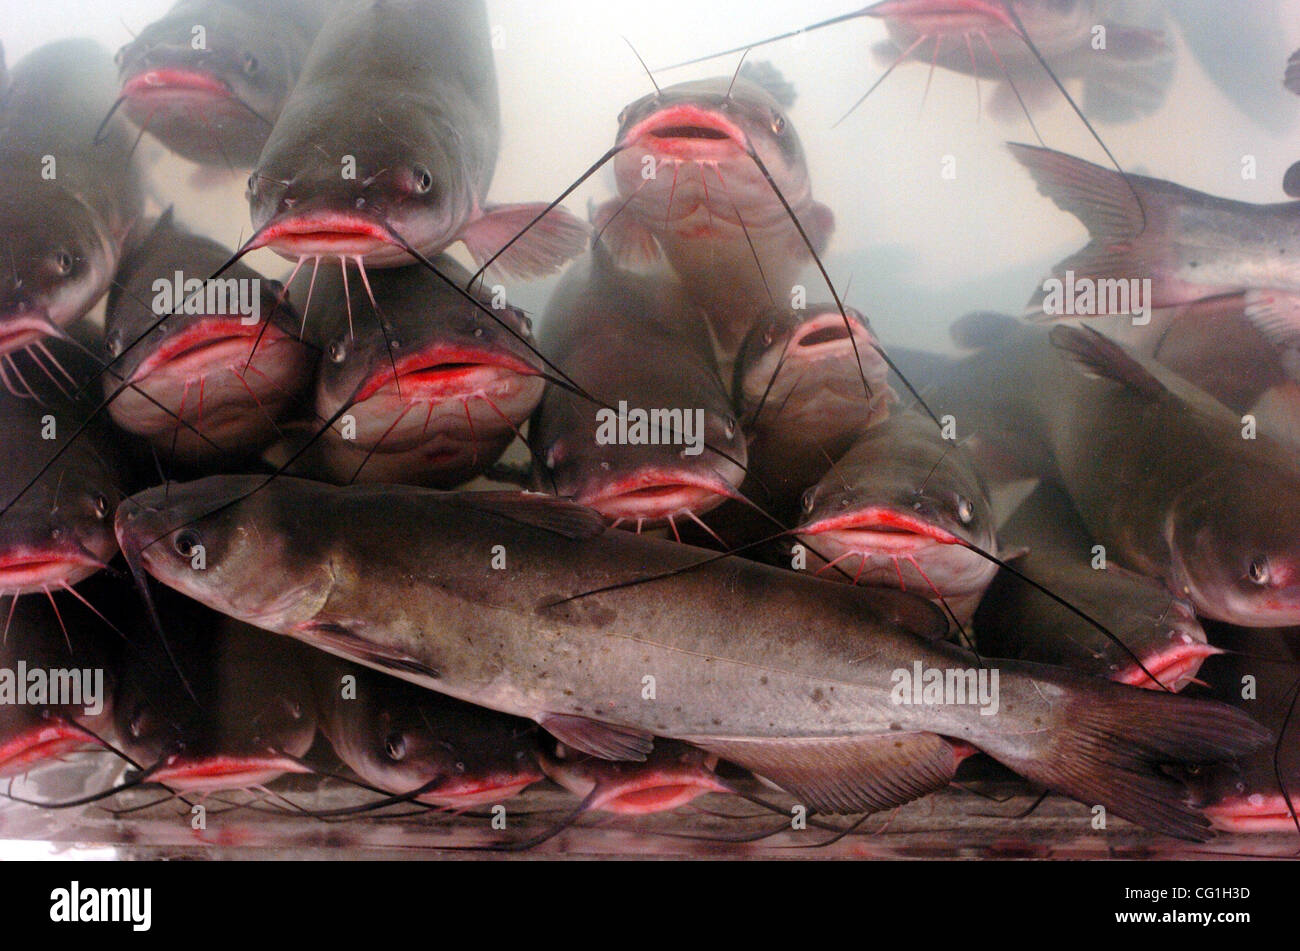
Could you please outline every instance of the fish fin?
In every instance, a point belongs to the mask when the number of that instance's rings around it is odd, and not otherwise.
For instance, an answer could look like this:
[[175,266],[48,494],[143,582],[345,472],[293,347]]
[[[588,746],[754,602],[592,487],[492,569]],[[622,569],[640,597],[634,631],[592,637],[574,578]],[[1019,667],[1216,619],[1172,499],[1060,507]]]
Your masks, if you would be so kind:
[[1187,804],[1188,788],[1162,770],[1167,767],[1228,761],[1262,747],[1270,739],[1270,733],[1242,711],[1214,701],[1193,699],[1119,684],[1046,666],[999,660],[1003,673],[1002,696],[1006,698],[1009,675],[1032,677],[1054,724],[1032,733],[989,731],[987,740],[972,739],[979,748],[1035,783],[1167,835],[1202,842],[1212,837],[1208,820]]
[[1060,325],[1053,328],[1050,335],[1051,342],[1086,373],[1090,376],[1115,382],[1150,400],[1160,399],[1168,393],[1167,387],[1151,372],[1113,340],[1090,328]]
[[1300,48],[1291,54],[1287,61],[1284,77],[1284,84],[1285,88],[1296,95],[1300,95]]
[[1128,122],[1153,114],[1164,104],[1174,75],[1176,60],[1173,48],[1168,44],[1162,31],[1132,27],[1109,25],[1106,32],[1106,51],[1087,51],[1099,64],[1090,70],[1084,85],[1083,110],[1094,120],[1113,123]]
[[591,232],[586,224],[562,207],[556,207],[534,225],[529,226],[548,206],[540,202],[490,206],[485,208],[482,215],[467,225],[458,236],[465,244],[474,260],[481,266],[527,227],[527,232],[493,263],[493,269],[505,275],[522,279],[541,277],[558,272],[564,264],[585,251]]
[[762,776],[785,789],[810,808],[821,813],[846,814],[887,810],[941,789],[951,781],[959,761],[952,746],[943,738],[933,733],[893,733],[881,735],[761,739],[739,738],[696,738],[691,743]]
[[1300,347],[1300,296],[1273,290],[1252,290],[1245,293],[1244,317],[1274,346],[1284,350]]
[[616,726],[581,716],[565,714],[546,714],[538,721],[540,725],[562,743],[581,752],[601,759],[644,762],[654,746],[654,736],[632,728]]
[[606,248],[615,263],[622,267],[634,269],[647,268],[658,263],[663,257],[662,251],[651,230],[629,213],[619,213],[625,202],[613,198],[597,207],[592,216],[593,227],[600,236],[600,244]]
[[795,87],[771,61],[746,61],[740,68],[738,76],[765,90],[783,108],[790,109],[798,98]]
[[1018,76],[1015,86],[1004,80],[996,84],[988,105],[989,113],[994,119],[1006,122],[1018,120],[1023,117],[1026,111],[1032,115],[1040,110],[1048,108],[1056,91],[1056,87],[1045,74],[1037,74],[1030,76]]
[[439,679],[441,675],[438,671],[410,656],[363,637],[344,624],[328,620],[314,619],[294,629],[293,636],[313,646],[357,662],[375,667],[398,676],[405,672],[429,679]]
[[951,339],[958,348],[966,350],[981,350],[1004,343],[1016,334],[1024,329],[1024,325],[1015,317],[992,311],[974,311],[966,314],[954,321],[949,329]]
[[594,510],[574,502],[547,494],[505,491],[472,491],[454,493],[461,504],[518,523],[546,530],[570,539],[580,540],[597,536],[605,531],[606,525],[604,517]]

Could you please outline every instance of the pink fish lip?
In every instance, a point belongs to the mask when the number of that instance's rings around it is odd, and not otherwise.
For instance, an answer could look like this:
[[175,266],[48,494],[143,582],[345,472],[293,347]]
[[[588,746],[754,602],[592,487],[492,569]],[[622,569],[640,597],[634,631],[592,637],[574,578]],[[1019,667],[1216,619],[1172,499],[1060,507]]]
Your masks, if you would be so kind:
[[[439,345],[411,354],[396,361],[396,377],[400,382],[403,400],[437,402],[474,394],[509,376],[539,376],[538,369],[511,355],[472,348]],[[364,381],[351,401],[358,405],[384,389],[393,386],[394,366],[385,363]]]
[[871,506],[840,515],[829,516],[799,527],[796,532],[801,535],[826,536],[847,549],[862,552],[878,552],[888,554],[907,554],[928,548],[935,544],[965,545],[961,539],[916,516],[884,506]]
[[[672,810],[710,793],[731,793],[731,789],[710,770],[702,766],[670,764],[663,766],[636,769],[625,775],[601,775],[607,772],[596,767],[596,785],[603,787],[588,805],[589,810],[621,815],[645,815]],[[587,795],[592,788],[581,774],[581,763],[572,765],[548,757],[545,771],[554,780],[576,795]]]
[[259,334],[263,336],[258,350],[288,336],[272,324],[263,328],[260,322],[246,326],[237,318],[224,319],[210,319],[176,333],[140,364],[132,375],[131,382],[137,383],[163,368],[170,372],[197,376],[204,372],[210,372],[214,363],[231,366],[242,365],[247,359]]
[[870,335],[849,316],[849,329],[845,328],[845,318],[837,312],[829,312],[806,321],[798,327],[791,338],[788,353],[792,356],[796,354],[808,357],[818,357],[829,351],[837,351],[850,347],[853,339],[871,345]]
[[122,85],[122,96],[130,100],[138,100],[162,96],[174,96],[179,93],[198,98],[218,98],[227,99],[231,97],[231,90],[226,83],[203,71],[176,67],[163,67],[145,70],[133,76]]
[[298,212],[289,211],[263,228],[246,249],[251,250],[268,247],[291,259],[314,256],[345,257],[366,256],[384,248],[396,246],[396,242],[386,230],[374,220],[361,215],[330,211]]
[[659,110],[630,128],[623,138],[624,143],[640,145],[655,155],[689,161],[716,161],[736,156],[737,152],[748,154],[748,138],[742,129],[716,111],[686,103],[669,106]]
[[1111,678],[1116,681],[1141,688],[1157,690],[1164,689],[1161,685],[1177,691],[1189,682],[1206,658],[1223,653],[1221,649],[1204,642],[1193,641],[1189,643],[1181,643],[1151,656],[1142,658],[1142,664],[1155,678],[1154,682],[1136,663],[1131,663]]
[[169,757],[158,769],[145,773],[144,780],[161,784],[176,790],[190,792],[214,792],[253,787],[264,784],[285,773],[307,773],[311,770],[293,758],[273,754],[240,756],[236,755],[184,756],[178,754]]
[[894,19],[908,24],[921,33],[976,30],[996,25],[1019,33],[1013,20],[999,3],[986,0],[882,0],[863,11],[866,15],[884,19]]
[[460,778],[417,797],[419,802],[455,810],[459,810],[497,803],[513,797],[529,786],[545,778],[539,770],[525,770],[504,776],[491,776],[479,779],[468,779]]
[[40,315],[22,316],[0,314],[0,355],[14,352],[51,335],[51,328],[47,317],[42,312]]
[[75,576],[78,580],[104,567],[102,562],[77,546],[38,548],[27,546],[14,546],[0,551],[0,590],[9,591],[16,589],[21,593],[40,590],[46,586],[67,583]]
[[23,774],[40,762],[53,759],[92,743],[98,742],[91,734],[70,721],[59,719],[51,719],[0,744],[0,778],[8,778]]
[[614,520],[639,520],[643,522],[654,522],[687,511],[698,515],[715,507],[727,499],[739,499],[738,493],[723,481],[684,470],[657,468],[638,471],[632,475],[603,486],[595,492],[579,495],[575,500]]
[[1225,798],[1202,808],[1202,812],[1210,819],[1213,827],[1223,831],[1249,833],[1294,832],[1295,824],[1288,809],[1287,801],[1280,792],[1270,792],[1239,795]]

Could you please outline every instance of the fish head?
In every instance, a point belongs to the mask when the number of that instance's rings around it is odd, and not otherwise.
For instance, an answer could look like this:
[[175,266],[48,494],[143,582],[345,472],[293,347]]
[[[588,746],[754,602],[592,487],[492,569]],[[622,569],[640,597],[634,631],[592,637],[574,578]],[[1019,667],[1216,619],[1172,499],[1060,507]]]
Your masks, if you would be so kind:
[[[252,16],[232,4],[206,6],[199,20],[196,11],[164,18],[150,25],[116,53],[124,114],[138,127],[145,128],[180,155],[204,163],[235,163],[246,166],[256,160],[278,114],[296,79],[292,51],[276,33],[259,28]],[[194,32],[201,25],[202,43]]]
[[[811,187],[804,149],[785,108],[766,88],[741,76],[685,82],[643,97],[620,112],[618,142],[623,147],[613,162],[621,196],[662,217],[667,209],[675,218],[687,215],[701,204],[707,204],[710,212],[732,222],[738,213],[749,224],[763,223],[787,214],[749,153],[757,154],[788,201],[797,208],[808,199]],[[700,166],[700,172],[680,173],[683,165]],[[655,173],[648,178],[646,169],[652,167]]]
[[926,36],[964,47],[963,37],[969,38],[972,46],[971,58],[982,58],[990,49],[1003,58],[1010,54],[1026,55],[1020,25],[1043,53],[1049,55],[1076,47],[1088,37],[1093,26],[1099,22],[1098,0],[884,0],[867,8],[867,14],[884,20],[895,43],[904,49]]
[[835,306],[814,306],[804,310],[772,309],[759,318],[743,343],[736,359],[734,391],[743,420],[750,424],[769,414],[799,417],[803,405],[829,396],[858,401],[865,397],[863,376],[872,395],[866,399],[872,404],[882,406],[894,398],[888,382],[888,369],[866,317],[848,307],[842,315]]
[[[313,256],[362,258],[369,264],[392,266],[413,260],[393,233],[415,248],[442,248],[454,241],[464,221],[477,210],[477,196],[465,158],[455,152],[455,138],[433,118],[406,110],[392,113],[384,103],[359,102],[354,107],[361,116],[368,109],[378,110],[373,129],[335,123],[324,129],[287,111],[250,177],[247,192],[255,234],[251,248],[269,247],[290,261]],[[418,150],[411,143],[425,143]]]
[[1248,627],[1300,625],[1300,524],[1296,523],[1300,506],[1300,488],[1279,479],[1279,472],[1262,468],[1225,483],[1220,473],[1197,481],[1176,499],[1167,516],[1165,534],[1171,557],[1171,582],[1175,590],[1190,599],[1202,615]]
[[[312,513],[276,500],[287,483],[307,487],[301,480],[258,476],[214,476],[192,482],[158,486],[133,495],[119,506],[115,522],[117,538],[132,569],[145,571],[164,584],[224,614],[267,629],[282,630],[313,620],[327,599],[334,582],[329,554],[313,544]],[[311,491],[312,506],[319,501]]]
[[11,182],[0,188],[0,210],[7,224],[0,241],[0,257],[6,264],[0,271],[0,354],[12,352],[57,332],[89,311],[107,287],[116,265],[116,249],[106,230],[99,225],[98,218],[75,196],[52,182]]

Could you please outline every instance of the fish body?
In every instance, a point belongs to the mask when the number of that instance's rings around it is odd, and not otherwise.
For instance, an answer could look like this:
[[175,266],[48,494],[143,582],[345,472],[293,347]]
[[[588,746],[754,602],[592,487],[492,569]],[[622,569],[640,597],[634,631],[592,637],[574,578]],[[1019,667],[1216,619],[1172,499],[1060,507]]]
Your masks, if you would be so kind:
[[[1153,762],[1214,760],[1256,747],[1267,735],[1236,711],[1019,662],[993,662],[1001,674],[994,713],[976,703],[909,703],[897,693],[909,670],[977,667],[973,656],[930,639],[945,626],[932,605],[907,593],[833,584],[734,558],[718,560],[678,543],[606,531],[599,512],[559,500],[507,493],[440,493],[404,487],[331,487],[283,477],[251,494],[260,479],[220,477],[139,493],[118,517],[119,540],[150,574],[220,610],[464,700],[537,721],[564,745],[602,758],[640,760],[653,748],[652,736],[682,740],[768,777],[823,811],[884,809],[946,785],[957,765],[950,738],[963,739],[1037,782],[1174,834],[1203,838],[1205,821],[1191,814]],[[664,575],[646,586],[617,587],[563,602],[556,600],[649,575]],[[489,571],[492,545],[506,545],[512,570]],[[762,604],[738,635],[737,605]],[[207,569],[193,572],[187,553],[203,544]]]
[[[544,206],[518,205],[489,208],[484,205],[496,163],[500,138],[499,102],[484,0],[340,0],[319,34],[250,177],[248,197],[256,235],[248,247],[267,246],[293,261],[319,256],[360,259],[368,266],[390,267],[412,262],[404,242],[427,256],[463,240],[480,264],[522,230]],[[559,208],[500,260],[500,269],[520,276],[550,273],[583,248],[588,231]]]
[[113,66],[108,52],[89,40],[62,40],[39,48],[14,66],[0,110],[0,253],[7,264],[0,278],[0,354],[9,354],[62,334],[67,327],[85,315],[107,291],[132,228],[141,211],[142,198],[137,170],[131,160],[131,138],[125,121],[114,117],[102,130],[98,128],[113,103]]
[[147,130],[173,152],[199,164],[250,168],[257,159],[284,103],[295,84],[312,42],[333,5],[332,0],[181,0],[117,52],[123,114],[141,130]]

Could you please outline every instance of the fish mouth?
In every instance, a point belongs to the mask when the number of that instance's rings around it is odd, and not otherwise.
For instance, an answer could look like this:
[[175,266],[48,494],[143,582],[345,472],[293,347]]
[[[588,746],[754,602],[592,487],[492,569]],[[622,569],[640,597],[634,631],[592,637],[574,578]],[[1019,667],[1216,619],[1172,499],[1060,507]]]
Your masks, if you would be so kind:
[[291,260],[306,256],[364,257],[384,248],[397,246],[390,234],[375,221],[367,217],[339,212],[319,211],[290,213],[265,226],[249,246],[249,251],[267,246]]
[[1294,832],[1295,825],[1288,807],[1287,799],[1280,792],[1248,794],[1225,799],[1206,807],[1201,810],[1211,822],[1213,827],[1222,831],[1247,833]]
[[710,510],[728,499],[739,499],[738,493],[723,481],[687,471],[663,469],[645,470],[607,485],[594,493],[577,496],[576,501],[594,509],[613,521],[636,520],[642,525],[687,512],[698,515]]
[[253,341],[262,332],[264,347],[285,334],[272,326],[266,327],[264,333],[260,321],[248,326],[237,319],[205,321],[175,334],[140,364],[130,379],[135,384],[164,368],[169,373],[195,378],[213,370],[215,366],[234,367],[246,362],[252,350]]
[[0,778],[10,778],[25,773],[38,763],[50,760],[74,751],[88,744],[97,742],[93,736],[71,722],[58,720],[44,723],[11,739],[0,745]]
[[16,547],[0,553],[0,590],[9,591],[17,590],[19,594],[39,591],[51,585],[73,584],[105,566],[87,552],[70,549],[61,551]]
[[883,506],[873,506],[853,512],[824,518],[800,527],[797,534],[825,537],[847,550],[863,553],[912,554],[936,545],[965,545],[960,538],[921,518],[902,511]]
[[451,784],[417,797],[419,802],[455,810],[459,810],[494,804],[513,797],[544,777],[540,772],[513,774],[507,778],[495,778],[476,781],[464,781]]
[[748,153],[748,138],[742,129],[716,111],[690,104],[678,104],[659,110],[629,129],[623,140],[630,144],[636,143],[652,153],[682,160],[697,161],[714,161],[733,157],[738,153]]
[[122,94],[124,98],[136,101],[161,98],[204,101],[215,98],[226,99],[232,98],[231,88],[225,82],[208,73],[198,70],[173,67],[147,69],[123,83]]
[[[469,348],[439,346],[396,360],[395,375],[400,384],[403,400],[436,402],[490,391],[512,377],[538,375],[537,369],[516,358]],[[386,364],[366,379],[352,400],[353,404],[364,402],[381,390],[394,386],[394,367]]]
[[224,755],[192,757],[171,756],[160,768],[148,773],[145,779],[182,792],[215,792],[254,787],[264,784],[286,773],[310,773],[308,768],[292,758],[274,755],[232,756]]
[[1138,687],[1157,690],[1166,688],[1177,691],[1188,685],[1199,670],[1204,660],[1208,657],[1223,653],[1222,650],[1207,643],[1193,640],[1187,643],[1180,643],[1148,657],[1142,658],[1142,663],[1155,680],[1135,664],[1131,664],[1111,678],[1119,682]]
[[625,775],[607,766],[596,766],[597,777],[594,781],[583,775],[579,764],[570,765],[559,759],[544,757],[543,769],[550,778],[576,795],[586,798],[596,786],[603,787],[588,805],[589,810],[621,815],[644,815],[673,810],[709,793],[731,793],[730,789],[717,778],[711,767],[716,765],[716,758],[708,757],[706,767],[678,763],[661,766],[637,768]]
[[867,15],[883,19],[891,19],[908,24],[918,31],[926,34],[948,31],[967,31],[996,26],[1019,32],[1010,16],[1000,3],[983,0],[882,0],[862,11]]

